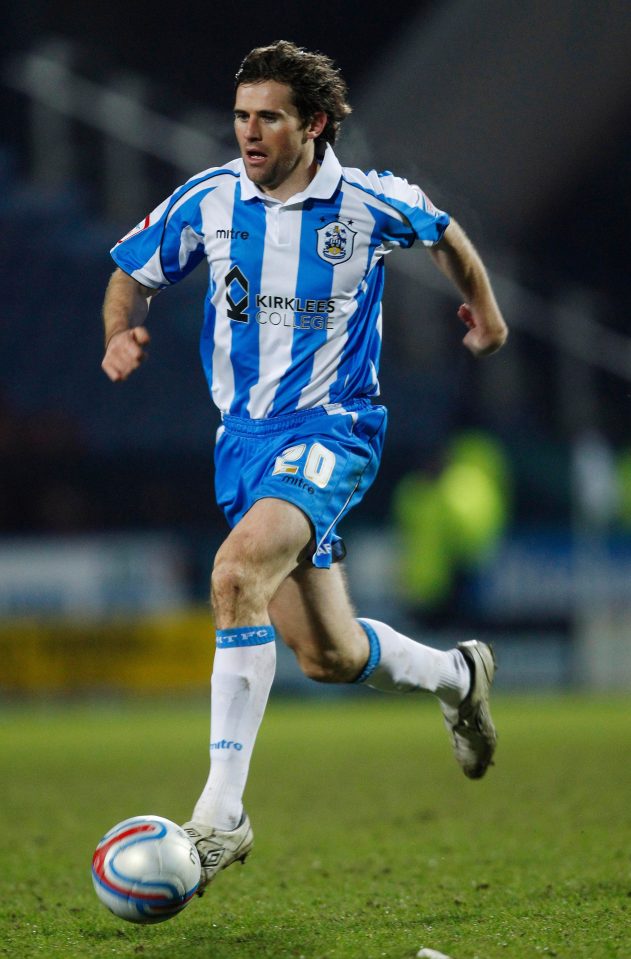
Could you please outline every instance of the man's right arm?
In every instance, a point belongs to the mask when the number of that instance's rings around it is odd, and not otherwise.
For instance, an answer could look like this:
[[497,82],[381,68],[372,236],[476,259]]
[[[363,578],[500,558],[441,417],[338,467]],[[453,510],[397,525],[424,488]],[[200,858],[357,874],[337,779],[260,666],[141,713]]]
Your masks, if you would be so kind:
[[142,285],[117,267],[110,280],[105,295],[103,307],[103,319],[105,338],[105,353],[102,363],[102,369],[113,382],[124,380],[142,363],[146,356],[145,349],[151,339],[145,325],[151,297],[159,292]]

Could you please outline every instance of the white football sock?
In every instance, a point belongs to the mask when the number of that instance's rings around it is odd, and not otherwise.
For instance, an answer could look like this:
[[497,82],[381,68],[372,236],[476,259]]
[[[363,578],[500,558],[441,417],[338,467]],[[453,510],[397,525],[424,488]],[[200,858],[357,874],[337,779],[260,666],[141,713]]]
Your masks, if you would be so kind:
[[211,740],[210,747],[211,765],[208,780],[196,804],[192,817],[194,821],[226,830],[234,829],[239,825],[243,811],[242,800],[255,741],[263,716],[274,676],[276,660],[275,633],[273,626],[263,626],[218,630],[211,686]]
[[427,691],[434,693],[441,701],[450,706],[458,706],[467,695],[471,682],[471,674],[465,658],[459,650],[440,651],[416,642],[383,623],[363,618],[358,620],[367,634],[370,645],[370,656],[365,668],[357,681],[384,691],[414,692]]

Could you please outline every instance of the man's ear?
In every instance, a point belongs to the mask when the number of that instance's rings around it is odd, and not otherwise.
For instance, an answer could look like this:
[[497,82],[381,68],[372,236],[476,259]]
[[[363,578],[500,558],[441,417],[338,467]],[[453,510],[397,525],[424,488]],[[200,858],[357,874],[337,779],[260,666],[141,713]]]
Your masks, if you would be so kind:
[[328,115],[323,111],[319,111],[313,115],[307,126],[305,131],[307,139],[317,139],[321,134],[325,128],[328,121]]

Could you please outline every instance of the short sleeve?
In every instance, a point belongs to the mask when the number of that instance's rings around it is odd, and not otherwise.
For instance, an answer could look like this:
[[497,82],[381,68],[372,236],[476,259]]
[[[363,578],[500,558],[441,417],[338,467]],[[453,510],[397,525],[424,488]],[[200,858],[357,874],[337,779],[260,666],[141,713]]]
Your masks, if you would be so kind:
[[394,221],[391,227],[385,226],[383,240],[401,246],[410,246],[418,239],[424,246],[431,247],[438,243],[450,221],[449,214],[436,208],[421,188],[388,172],[377,174],[385,201],[404,218],[398,222]]
[[204,257],[204,242],[200,204],[201,200],[212,188],[205,183],[201,189],[187,183],[159,205],[113,247],[110,254],[119,267],[143,285],[155,289],[162,289],[183,279]]

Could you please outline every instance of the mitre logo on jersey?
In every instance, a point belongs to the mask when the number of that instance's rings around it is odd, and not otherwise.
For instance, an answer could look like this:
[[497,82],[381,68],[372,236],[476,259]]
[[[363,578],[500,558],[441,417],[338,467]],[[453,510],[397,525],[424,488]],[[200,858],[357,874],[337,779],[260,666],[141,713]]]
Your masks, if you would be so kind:
[[347,261],[352,255],[356,232],[347,225],[336,219],[316,230],[317,238],[317,253],[324,260],[331,263],[341,263]]

